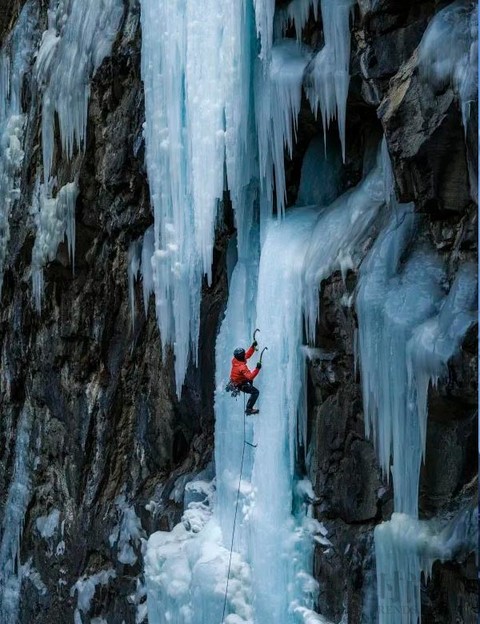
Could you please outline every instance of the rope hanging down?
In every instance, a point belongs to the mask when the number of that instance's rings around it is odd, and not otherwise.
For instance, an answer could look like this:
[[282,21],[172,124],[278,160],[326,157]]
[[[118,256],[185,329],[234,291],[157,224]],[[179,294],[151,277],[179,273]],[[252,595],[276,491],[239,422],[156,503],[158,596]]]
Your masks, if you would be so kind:
[[228,595],[228,591],[231,568],[235,533],[239,499],[240,494],[243,471],[245,452],[246,445],[256,448],[257,445],[249,443],[246,439],[246,416],[245,412],[246,408],[246,396],[244,393],[243,427],[244,441],[243,445],[239,480],[236,499],[234,519],[233,524],[228,567],[226,587],[225,591],[223,609],[221,624],[223,624],[226,610]]

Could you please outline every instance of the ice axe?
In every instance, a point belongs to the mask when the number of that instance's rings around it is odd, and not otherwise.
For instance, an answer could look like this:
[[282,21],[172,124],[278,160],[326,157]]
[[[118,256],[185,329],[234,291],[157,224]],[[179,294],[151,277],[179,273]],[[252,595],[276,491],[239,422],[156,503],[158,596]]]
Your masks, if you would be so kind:
[[262,360],[264,352],[269,349],[267,348],[269,347],[264,347],[261,352],[259,360],[260,364],[262,364]]
[[[253,334],[253,342],[256,342],[256,336],[257,332],[261,332],[260,331],[257,327],[257,330],[256,328]],[[253,350],[258,351],[258,348],[256,347],[253,348],[255,349]]]

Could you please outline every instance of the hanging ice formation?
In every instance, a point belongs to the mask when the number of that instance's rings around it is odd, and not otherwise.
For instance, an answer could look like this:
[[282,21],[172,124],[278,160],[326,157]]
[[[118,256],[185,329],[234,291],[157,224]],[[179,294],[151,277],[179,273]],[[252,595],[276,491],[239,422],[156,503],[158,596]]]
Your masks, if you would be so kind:
[[386,478],[392,473],[395,511],[392,521],[379,525],[375,531],[375,540],[380,624],[416,624],[420,616],[419,595],[420,571],[425,569],[421,541],[410,541],[408,531],[402,536],[402,529],[415,526],[418,510],[418,493],[421,462],[425,451],[428,388],[446,373],[448,360],[456,352],[465,333],[475,319],[477,270],[473,265],[465,265],[459,270],[448,294],[444,295],[445,275],[441,260],[426,244],[417,244],[407,259],[401,262],[402,255],[419,223],[411,205],[398,205],[394,203],[394,213],[389,224],[377,239],[366,261],[362,264],[356,305],[359,324],[359,345],[366,432],[374,441],[380,464]]
[[421,573],[428,581],[435,561],[445,561],[460,560],[477,549],[478,533],[476,509],[467,509],[447,522],[440,523],[434,520],[420,521],[405,514],[394,513],[390,521],[377,526],[375,540],[376,548],[379,622],[387,624],[418,624],[421,616],[420,579]]
[[292,154],[298,115],[301,103],[303,75],[311,54],[308,48],[290,39],[284,39],[276,43],[271,51],[271,57],[267,64],[267,70],[259,63],[256,69],[256,97],[255,101],[258,142],[260,177],[262,189],[266,196],[266,209],[262,217],[262,221],[272,212],[273,190],[275,186],[277,215],[282,216],[285,210],[286,196],[284,161],[284,149],[288,151],[289,158]]
[[85,147],[88,107],[90,92],[90,80],[100,66],[105,57],[109,55],[123,14],[123,3],[119,0],[105,0],[101,2],[94,0],[69,0],[65,2],[58,0],[51,0],[48,12],[48,29],[43,33],[41,45],[38,51],[34,71],[42,96],[42,143],[44,183],[48,183],[52,172],[54,149],[54,118],[57,113],[63,154],[69,160]]
[[36,238],[32,258],[33,297],[36,309],[40,311],[43,292],[43,265],[54,258],[59,244],[66,236],[70,260],[73,265],[75,249],[75,205],[78,192],[75,180],[58,188],[57,178],[51,176],[53,167],[55,114],[58,119],[62,155],[70,162],[77,153],[82,153],[85,148],[90,82],[105,57],[109,55],[123,14],[123,3],[119,0],[106,0],[102,3],[95,0],[70,0],[66,2],[51,0],[48,12],[48,29],[43,33],[40,47],[37,52],[34,73],[42,99],[42,126],[43,183],[37,181],[32,202],[32,210],[37,228]]
[[37,230],[34,246],[32,252],[32,288],[34,304],[39,313],[41,309],[44,284],[43,275],[43,268],[48,261],[52,261],[56,256],[58,245],[66,238],[70,258],[73,262],[75,250],[75,206],[78,193],[78,188],[76,182],[68,183],[59,190],[56,197],[52,196],[53,180],[48,184],[42,184],[37,177],[32,200],[32,213],[34,217]]
[[276,10],[274,21],[274,28],[275,38],[279,39],[285,36],[287,29],[291,26],[293,26],[297,40],[301,42],[302,32],[311,14],[316,21],[319,16],[319,12],[320,0],[293,0],[283,8]]
[[442,89],[447,85],[451,86],[459,99],[462,113],[463,124],[466,130],[470,114],[471,104],[478,100],[478,3],[473,0],[457,0],[440,11],[433,19],[426,30],[419,48],[419,59],[420,69],[427,78],[431,80],[435,88]]
[[380,208],[390,200],[385,188],[385,162],[382,156],[382,149],[379,148],[375,165],[358,186],[348,191],[326,208],[318,221],[306,255],[304,280],[305,284],[305,311],[307,336],[310,343],[314,344],[317,318],[319,313],[319,290],[322,280],[329,276],[334,270],[340,269],[345,277],[347,269],[355,267],[355,255],[359,250],[359,245],[366,237]]
[[349,70],[350,58],[350,17],[355,0],[321,0],[321,8],[325,46],[315,56],[308,70],[308,77],[306,93],[315,114],[321,113],[324,131],[324,138],[326,144],[326,134],[332,120],[336,118],[342,147],[342,155],[345,162],[345,150],[346,138],[345,134],[346,108],[350,78]]
[[199,307],[202,278],[205,274],[210,282],[216,216],[219,202],[223,197],[225,168],[228,185],[239,225],[248,230],[247,190],[252,174],[250,99],[250,48],[251,32],[250,8],[243,2],[218,2],[214,0],[203,3],[142,0],[142,74],[145,90],[146,114],[145,132],[147,168],[154,214],[155,250],[152,261],[156,308],[162,343],[174,345],[177,393],[180,394],[190,356],[196,362],[199,326]]
[[29,70],[32,58],[38,17],[38,6],[33,0],[26,3],[11,34],[4,43],[0,50],[0,213],[0,291],[2,286],[7,246],[10,236],[9,220],[13,204],[19,197],[20,193],[18,186],[24,155],[23,147],[24,141],[24,132],[28,117],[22,107],[21,96],[24,79]]

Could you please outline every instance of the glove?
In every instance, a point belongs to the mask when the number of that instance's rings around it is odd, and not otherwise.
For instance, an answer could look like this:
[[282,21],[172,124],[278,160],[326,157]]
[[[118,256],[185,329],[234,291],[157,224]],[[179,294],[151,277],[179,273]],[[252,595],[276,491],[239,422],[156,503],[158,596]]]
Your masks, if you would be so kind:
[[257,369],[261,369],[262,367],[262,366],[261,362],[257,362],[256,367]]
[[254,348],[256,348],[258,346],[258,342],[255,340],[254,340],[251,346]]

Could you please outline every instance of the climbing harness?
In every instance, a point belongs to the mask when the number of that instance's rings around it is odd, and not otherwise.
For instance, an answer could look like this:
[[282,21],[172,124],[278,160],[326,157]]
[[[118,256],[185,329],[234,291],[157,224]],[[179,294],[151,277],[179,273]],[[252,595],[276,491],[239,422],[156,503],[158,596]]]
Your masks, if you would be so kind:
[[232,397],[235,398],[241,393],[239,386],[235,385],[230,379],[226,386],[225,390],[226,392],[230,392]]
[[235,534],[239,499],[240,495],[243,472],[245,453],[245,448],[247,445],[253,448],[258,446],[246,441],[246,417],[245,413],[246,403],[246,398],[244,393],[243,427],[244,439],[242,452],[240,472],[236,500],[233,524],[228,566],[226,587],[225,592],[221,624],[223,624],[227,605],[228,593],[232,559]]

